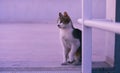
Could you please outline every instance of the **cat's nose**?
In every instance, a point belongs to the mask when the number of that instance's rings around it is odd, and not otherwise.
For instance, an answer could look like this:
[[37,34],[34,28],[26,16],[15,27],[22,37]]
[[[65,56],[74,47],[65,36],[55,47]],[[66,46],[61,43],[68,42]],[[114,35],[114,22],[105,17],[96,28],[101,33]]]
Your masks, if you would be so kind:
[[60,25],[56,25],[59,27],[60,29]]

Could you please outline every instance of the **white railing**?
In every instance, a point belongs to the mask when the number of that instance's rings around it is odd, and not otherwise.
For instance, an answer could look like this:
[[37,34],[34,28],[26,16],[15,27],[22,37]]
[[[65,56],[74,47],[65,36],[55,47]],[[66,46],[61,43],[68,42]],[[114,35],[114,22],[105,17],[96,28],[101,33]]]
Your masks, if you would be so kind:
[[82,46],[83,44],[82,49],[82,55],[83,53],[82,58],[83,58],[82,61],[82,73],[92,73],[92,28],[95,28],[107,31],[115,33],[120,34],[120,23],[111,22],[105,21],[100,21],[96,20],[98,21],[94,20],[84,20],[83,22],[83,19],[78,19],[78,21],[81,25],[82,24],[83,29],[82,30],[82,34],[83,32],[82,37],[83,37],[82,40],[83,38]]
[[92,18],[92,0],[82,0],[82,5],[81,3],[82,7],[82,18],[80,19],[78,19],[78,21],[81,25],[82,23],[82,41],[83,39],[82,44],[82,73],[92,73],[92,28],[97,28],[102,30],[109,31],[111,32],[120,34],[120,23],[119,23],[104,21],[91,20]]
[[[84,26],[93,28],[97,28],[103,30],[112,32],[120,34],[120,23],[111,22],[102,20],[84,20]],[[81,25],[83,23],[82,20],[83,19],[78,19],[78,21]]]

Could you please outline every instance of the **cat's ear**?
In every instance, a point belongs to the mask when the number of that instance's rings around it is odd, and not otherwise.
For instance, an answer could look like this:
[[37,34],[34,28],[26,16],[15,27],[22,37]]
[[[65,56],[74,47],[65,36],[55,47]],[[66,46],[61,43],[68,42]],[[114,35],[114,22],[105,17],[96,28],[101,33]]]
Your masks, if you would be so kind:
[[63,17],[62,13],[60,11],[59,13],[59,17]]
[[64,16],[68,16],[69,17],[68,13],[65,11],[64,14]]

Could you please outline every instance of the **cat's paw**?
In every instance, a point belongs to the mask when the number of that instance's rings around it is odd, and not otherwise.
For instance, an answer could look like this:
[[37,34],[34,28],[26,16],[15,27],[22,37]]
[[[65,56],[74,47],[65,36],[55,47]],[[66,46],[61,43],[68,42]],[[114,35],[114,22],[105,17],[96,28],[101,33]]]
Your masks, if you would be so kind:
[[66,62],[64,62],[60,65],[68,65],[70,63]]

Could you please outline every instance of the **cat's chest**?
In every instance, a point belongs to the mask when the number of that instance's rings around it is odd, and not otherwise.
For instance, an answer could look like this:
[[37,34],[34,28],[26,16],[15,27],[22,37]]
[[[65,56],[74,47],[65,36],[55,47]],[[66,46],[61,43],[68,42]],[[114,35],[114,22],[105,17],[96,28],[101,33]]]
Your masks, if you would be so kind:
[[61,38],[65,40],[72,41],[74,39],[73,34],[72,35],[73,30],[64,30],[60,32]]

